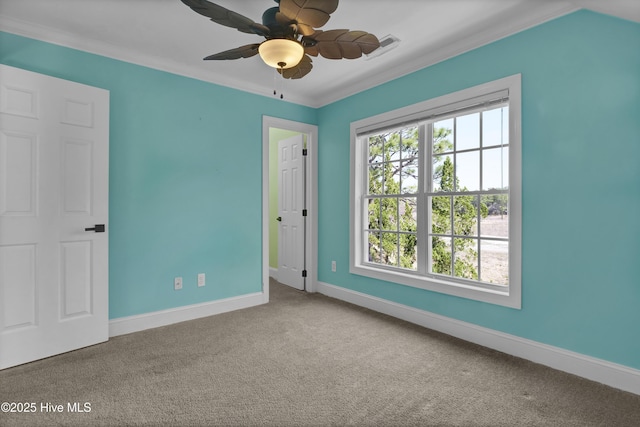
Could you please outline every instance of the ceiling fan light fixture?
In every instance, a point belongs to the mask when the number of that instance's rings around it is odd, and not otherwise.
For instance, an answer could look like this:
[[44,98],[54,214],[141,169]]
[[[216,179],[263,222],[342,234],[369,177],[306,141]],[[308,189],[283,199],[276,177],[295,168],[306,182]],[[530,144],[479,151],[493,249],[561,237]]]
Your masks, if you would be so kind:
[[294,40],[286,39],[269,39],[260,44],[258,51],[260,56],[265,63],[273,68],[282,69],[286,69],[294,67],[301,61],[304,55],[304,48],[300,43]]

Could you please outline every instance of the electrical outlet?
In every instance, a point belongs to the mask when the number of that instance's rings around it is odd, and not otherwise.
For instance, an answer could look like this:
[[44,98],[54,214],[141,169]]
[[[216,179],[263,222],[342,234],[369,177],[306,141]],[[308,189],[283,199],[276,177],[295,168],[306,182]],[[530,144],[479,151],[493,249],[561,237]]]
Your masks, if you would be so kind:
[[183,285],[182,278],[183,277],[175,277],[174,280],[174,290],[181,290]]
[[205,273],[199,273],[197,277],[197,281],[198,287],[204,287],[206,282],[205,281]]
[[336,272],[336,261],[332,261],[331,264],[331,268],[332,272]]

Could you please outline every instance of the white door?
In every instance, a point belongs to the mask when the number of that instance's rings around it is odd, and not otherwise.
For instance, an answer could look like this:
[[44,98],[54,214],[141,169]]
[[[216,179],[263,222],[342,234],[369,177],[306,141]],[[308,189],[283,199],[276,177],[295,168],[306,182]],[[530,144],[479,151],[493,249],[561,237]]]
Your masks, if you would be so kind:
[[303,215],[304,203],[304,159],[303,155],[304,141],[303,135],[301,134],[278,142],[278,208],[280,220],[278,239],[278,280],[282,283],[301,290],[304,290],[304,278],[302,274],[304,266],[304,219]]
[[94,344],[108,340],[108,236],[106,232],[84,231],[97,225],[106,225],[108,217],[109,95],[107,91],[6,66],[0,65],[0,369],[9,367]]

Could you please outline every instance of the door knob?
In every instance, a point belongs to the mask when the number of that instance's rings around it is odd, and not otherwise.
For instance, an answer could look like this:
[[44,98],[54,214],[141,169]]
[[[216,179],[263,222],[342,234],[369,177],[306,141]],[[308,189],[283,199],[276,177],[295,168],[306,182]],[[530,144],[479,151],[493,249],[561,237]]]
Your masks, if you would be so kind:
[[89,228],[85,228],[85,231],[93,231],[97,233],[100,233],[105,232],[105,225],[103,224],[97,224],[93,227]]
[[275,219],[280,222],[282,221],[282,217],[280,216]]

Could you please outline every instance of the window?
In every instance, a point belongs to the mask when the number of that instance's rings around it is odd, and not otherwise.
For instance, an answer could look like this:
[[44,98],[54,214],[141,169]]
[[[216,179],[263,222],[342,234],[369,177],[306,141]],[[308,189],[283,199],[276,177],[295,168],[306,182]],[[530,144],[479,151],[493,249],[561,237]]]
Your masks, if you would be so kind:
[[414,126],[376,134],[368,136],[368,172],[367,176],[368,190],[364,196],[364,202],[367,206],[368,224],[366,231],[368,250],[368,262],[381,265],[416,270],[417,230],[417,196],[419,172],[418,163],[418,127]]
[[520,76],[516,75],[353,123],[351,127],[352,139],[351,272],[389,281],[520,309],[520,181]]

